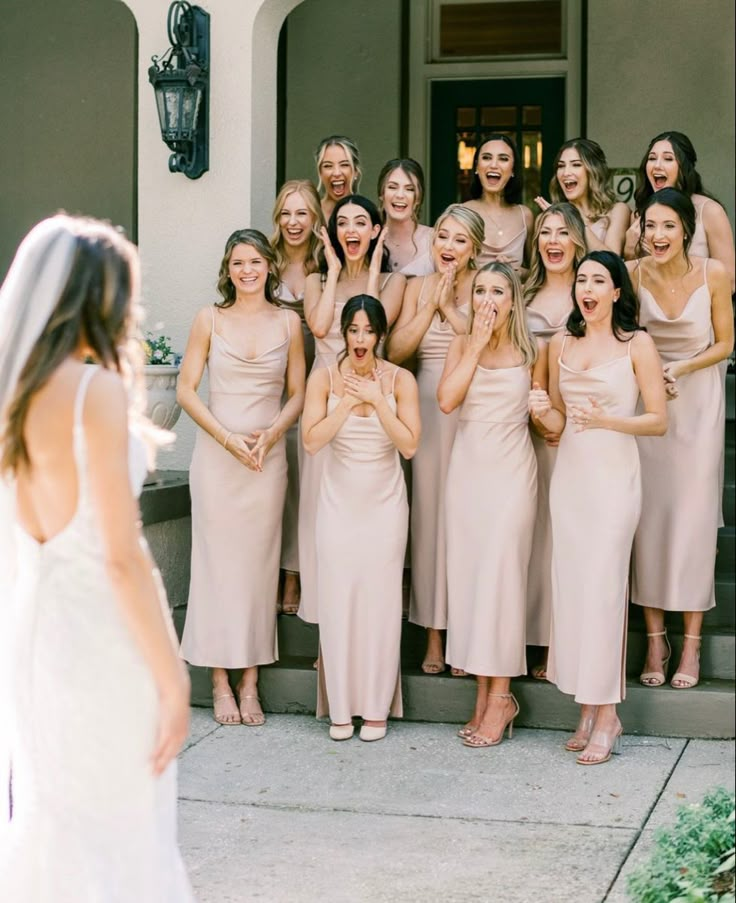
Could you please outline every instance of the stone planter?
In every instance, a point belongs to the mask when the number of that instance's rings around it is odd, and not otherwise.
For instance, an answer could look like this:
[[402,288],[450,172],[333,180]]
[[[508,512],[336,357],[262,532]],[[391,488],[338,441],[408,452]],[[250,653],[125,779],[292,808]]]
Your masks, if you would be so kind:
[[174,365],[165,365],[149,364],[144,367],[147,401],[146,414],[155,425],[168,430],[172,429],[179,417],[181,409],[176,400],[176,385],[179,367]]

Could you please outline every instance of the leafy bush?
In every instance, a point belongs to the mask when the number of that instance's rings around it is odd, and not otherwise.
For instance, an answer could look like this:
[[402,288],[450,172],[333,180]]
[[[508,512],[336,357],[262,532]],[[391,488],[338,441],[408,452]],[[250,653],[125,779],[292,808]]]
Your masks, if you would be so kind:
[[734,880],[735,802],[734,794],[721,787],[707,794],[702,803],[679,807],[674,827],[659,830],[655,837],[656,845],[649,861],[630,876],[628,883],[629,896],[637,903],[732,903],[736,900]]
[[178,364],[180,356],[172,350],[170,337],[160,334],[156,335],[149,331],[146,335],[143,345],[146,364]]

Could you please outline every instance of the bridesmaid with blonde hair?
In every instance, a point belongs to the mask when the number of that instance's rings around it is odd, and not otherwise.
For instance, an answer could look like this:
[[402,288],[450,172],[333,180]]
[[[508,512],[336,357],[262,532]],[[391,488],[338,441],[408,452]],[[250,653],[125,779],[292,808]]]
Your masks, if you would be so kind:
[[722,461],[725,425],[725,392],[719,364],[730,356],[734,343],[733,318],[727,271],[720,261],[690,255],[696,224],[696,212],[692,201],[676,189],[666,188],[651,194],[642,209],[643,236],[652,254],[629,264],[641,305],[641,321],[661,354],[664,379],[671,397],[668,407],[670,426],[662,440],[639,439],[643,488],[642,515],[635,539],[632,575],[632,602],[643,607],[648,640],[647,655],[640,681],[651,688],[664,684],[671,652],[665,628],[665,612],[683,612],[684,637],[680,662],[670,683],[676,689],[690,689],[699,682],[699,657],[704,613],[715,605],[714,572],[722,497]]
[[[549,188],[553,203],[568,202],[576,208],[582,219],[585,227],[585,244],[592,250],[610,250],[620,255],[623,248],[625,235],[631,216],[629,208],[625,203],[616,200],[605,155],[598,142],[585,138],[576,138],[563,143],[553,162],[553,175]],[[549,206],[549,202],[539,196],[535,201],[544,212]]]
[[449,346],[454,338],[466,332],[476,258],[483,240],[483,219],[464,205],[453,204],[441,214],[433,230],[432,254],[436,273],[409,281],[401,311],[387,344],[388,358],[395,363],[402,364],[416,354],[423,441],[412,462],[411,551],[411,571],[412,587],[409,620],[427,630],[427,646],[422,668],[425,673],[436,674],[445,670],[442,633],[447,627],[446,533],[444,509],[444,485],[457,423],[457,413],[444,414],[437,404],[437,390]]
[[629,566],[634,535],[640,515],[642,489],[636,436],[663,436],[667,427],[666,403],[659,356],[651,338],[638,326],[638,303],[623,261],[610,251],[591,251],[577,266],[573,309],[564,332],[553,336],[549,349],[549,394],[536,384],[529,395],[530,412],[545,429],[562,435],[549,493],[553,541],[552,566],[552,626],[548,678],[581,705],[579,725],[564,747],[578,753],[577,762],[582,765],[601,765],[619,750],[622,727],[615,708],[625,696],[625,645]]
[[[190,472],[192,507],[192,552],[190,589],[181,653],[190,664],[212,668],[214,719],[221,724],[261,725],[265,720],[258,700],[258,667],[277,660],[276,619],[282,517],[287,471],[284,436],[301,412],[304,399],[305,362],[302,332],[298,314],[278,308],[273,294],[278,280],[275,255],[263,233],[245,228],[234,232],[227,240],[217,285],[222,301],[201,309],[195,317],[181,366],[176,399],[199,427]],[[209,397],[207,405],[196,393],[206,366],[209,374]],[[235,700],[227,672],[234,669],[243,669]]]
[[[315,359],[312,371],[334,365],[344,344],[340,326],[342,310],[347,300],[356,294],[365,293],[380,300],[385,310],[389,326],[396,320],[401,306],[405,282],[403,275],[388,272],[388,255],[383,245],[382,225],[378,209],[371,201],[361,195],[348,195],[336,204],[326,229],[322,230],[324,260],[323,271],[307,276],[305,291],[305,316],[309,327],[315,338]],[[299,538],[301,587],[300,617],[309,622],[318,623],[318,607],[315,536],[316,507],[322,471],[329,448],[304,459],[300,475]]]
[[[575,267],[586,253],[584,224],[578,210],[568,202],[551,204],[540,214],[535,225],[529,277],[524,287],[523,294],[529,332],[546,343],[557,333],[564,329],[573,306],[572,295]],[[549,510],[549,488],[557,451],[558,436],[548,433],[533,420],[532,440],[537,460],[537,515],[534,523],[528,587],[526,640],[528,644],[542,648],[542,658],[531,669],[531,676],[540,680],[546,679],[547,654],[549,642],[552,597],[551,576],[552,539]]]
[[[301,320],[307,371],[311,368],[314,358],[314,339],[308,327],[304,313],[304,294],[307,275],[318,271],[321,246],[320,230],[325,225],[318,195],[312,183],[306,180],[291,180],[284,183],[276,199],[272,217],[275,230],[269,239],[275,255],[279,282],[274,292],[279,306],[296,312]],[[299,606],[298,507],[299,501],[299,461],[298,422],[288,429],[286,436],[286,448],[288,475],[282,534],[281,567],[283,574],[283,588],[279,600],[279,612],[295,616]]]
[[385,245],[390,255],[391,269],[407,276],[425,276],[434,272],[434,264],[431,250],[433,238],[433,229],[419,223],[419,212],[423,202],[425,190],[424,174],[421,165],[411,158],[389,160],[383,167],[378,178],[377,194],[386,229]]
[[508,726],[510,738],[519,707],[510,689],[511,678],[526,674],[525,637],[526,586],[536,505],[536,460],[530,438],[528,400],[532,384],[544,385],[546,373],[543,344],[528,335],[519,279],[510,265],[491,262],[474,275],[467,334],[452,339],[437,393],[440,408],[447,414],[459,408],[459,421],[452,449],[446,485],[448,616],[447,661],[477,678],[476,706],[469,722],[458,732],[467,747],[482,748],[499,745]]
[[322,139],[315,153],[319,191],[324,219],[328,221],[337,203],[350,195],[358,192],[362,175],[358,146],[349,138],[338,134]]

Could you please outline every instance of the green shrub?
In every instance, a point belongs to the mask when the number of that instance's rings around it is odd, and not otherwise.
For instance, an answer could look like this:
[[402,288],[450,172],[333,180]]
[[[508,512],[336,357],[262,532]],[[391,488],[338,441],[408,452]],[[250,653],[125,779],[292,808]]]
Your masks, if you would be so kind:
[[736,902],[734,882],[735,799],[734,794],[721,787],[708,793],[702,803],[679,807],[674,827],[659,830],[655,836],[656,845],[649,861],[630,876],[628,883],[629,896],[637,903],[732,903]]

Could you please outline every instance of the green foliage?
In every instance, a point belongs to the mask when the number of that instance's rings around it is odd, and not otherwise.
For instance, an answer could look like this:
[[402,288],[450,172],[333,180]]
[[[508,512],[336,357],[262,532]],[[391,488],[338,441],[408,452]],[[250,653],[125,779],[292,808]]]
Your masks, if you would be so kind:
[[734,886],[734,814],[735,794],[721,787],[708,793],[702,803],[679,807],[674,827],[659,830],[656,835],[656,845],[648,862],[630,876],[628,883],[629,896],[636,903],[735,903]]
[[178,363],[178,355],[172,350],[170,337],[160,334],[156,335],[149,331],[146,335],[143,345],[146,364],[174,364]]

